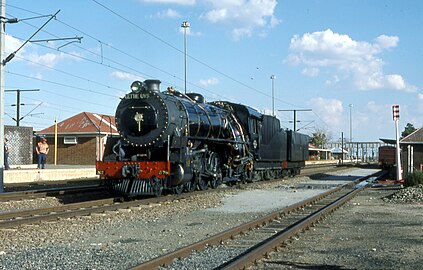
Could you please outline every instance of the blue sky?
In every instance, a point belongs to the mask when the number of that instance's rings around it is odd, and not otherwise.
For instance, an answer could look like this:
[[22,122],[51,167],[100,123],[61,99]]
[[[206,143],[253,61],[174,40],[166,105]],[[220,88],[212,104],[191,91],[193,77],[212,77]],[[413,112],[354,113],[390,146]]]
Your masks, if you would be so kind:
[[[127,92],[132,81],[153,78],[162,80],[162,91],[169,85],[184,91],[184,34],[180,24],[184,21],[191,22],[187,32],[187,91],[203,93],[207,101],[228,100],[249,105],[262,112],[272,113],[272,75],[277,76],[274,81],[276,114],[284,127],[293,128],[293,112],[279,110],[313,110],[297,112],[297,127],[302,132],[310,134],[316,130],[323,130],[331,134],[333,140],[338,140],[343,132],[345,138],[350,138],[350,112],[352,121],[352,137],[354,141],[376,141],[380,138],[395,138],[395,131],[391,105],[400,104],[400,131],[409,122],[417,128],[422,127],[423,111],[422,73],[423,53],[421,29],[423,1],[353,1],[335,0],[317,1],[226,0],[210,1],[188,0],[86,0],[60,1],[6,0],[6,17],[23,19],[58,13],[32,40],[49,40],[61,38],[82,37],[81,41],[68,44],[71,40],[27,43],[5,67],[5,89],[41,89],[37,92],[21,92],[22,125],[33,126],[36,131],[50,126],[56,117],[59,122],[83,111],[113,115],[120,98]],[[6,56],[14,51],[42,25],[47,21],[48,16],[6,25]],[[5,124],[14,125],[16,93],[5,92]]]

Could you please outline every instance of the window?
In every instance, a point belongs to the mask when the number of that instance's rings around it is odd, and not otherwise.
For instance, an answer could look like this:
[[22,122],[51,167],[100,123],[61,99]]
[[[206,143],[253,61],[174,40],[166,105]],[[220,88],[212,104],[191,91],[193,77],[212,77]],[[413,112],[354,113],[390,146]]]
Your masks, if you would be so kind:
[[74,137],[67,136],[69,137],[64,137],[64,144],[77,144],[77,137],[72,136]]

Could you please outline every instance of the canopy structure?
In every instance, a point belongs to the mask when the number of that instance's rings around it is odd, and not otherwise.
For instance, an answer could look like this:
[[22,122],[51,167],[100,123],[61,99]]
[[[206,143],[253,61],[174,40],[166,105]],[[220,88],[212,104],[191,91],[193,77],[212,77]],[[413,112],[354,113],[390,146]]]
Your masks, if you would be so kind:
[[343,149],[341,151],[341,148],[337,147],[335,148],[333,148],[329,151],[333,154],[342,154],[340,153],[348,154],[349,152],[347,150]]

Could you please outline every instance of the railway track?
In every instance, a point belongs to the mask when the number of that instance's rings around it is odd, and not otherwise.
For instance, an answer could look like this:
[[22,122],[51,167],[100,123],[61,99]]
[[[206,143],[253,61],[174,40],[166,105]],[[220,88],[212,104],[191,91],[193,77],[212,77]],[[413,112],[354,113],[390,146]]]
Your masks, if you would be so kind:
[[[207,192],[217,192],[234,187],[227,187],[218,189],[198,191],[176,195],[172,195],[156,198],[144,198],[126,202],[124,197],[116,197],[72,203],[51,207],[19,211],[0,213],[0,228],[11,228],[27,224],[57,220],[61,218],[68,218],[89,215],[95,213],[101,213],[113,211],[118,211],[121,209],[129,209],[133,207],[139,207],[143,205],[162,203],[168,201],[183,199],[195,195]],[[76,194],[97,191],[105,187],[95,185],[93,186],[63,188],[59,188],[43,190],[38,190],[18,192],[12,192],[0,194],[0,201],[5,200],[19,200],[52,196]],[[325,172],[320,166],[318,172],[310,170],[304,175],[308,175],[316,173]],[[331,165],[329,170],[339,170],[339,167],[333,169]],[[267,182],[281,181],[279,179],[275,179]],[[249,184],[240,184],[241,187]]]
[[[16,201],[30,199],[40,198],[52,196],[63,196],[88,192],[97,191],[105,191],[107,188],[103,185],[94,184],[92,185],[88,185],[70,186],[72,187],[62,186],[67,184],[61,184],[55,181],[56,185],[60,185],[60,187],[51,188],[35,189],[31,189],[19,191],[12,191],[0,193],[0,202],[12,201]],[[301,174],[306,176],[308,175],[327,172],[330,171],[335,171],[344,168],[333,164],[324,165],[311,165],[304,168]]]
[[29,210],[0,213],[0,228],[11,228],[26,224],[31,224],[39,222],[53,221],[55,220],[80,216],[85,216],[96,213],[104,213],[110,211],[118,211],[121,209],[129,209],[133,207],[139,207],[143,205],[158,203],[175,199],[182,199],[192,195],[188,194],[182,194],[184,195],[156,198],[152,198],[123,202],[124,198],[119,197],[75,203],[59,206]]
[[[361,178],[349,184],[332,189],[311,198],[265,216],[208,238],[134,267],[133,269],[155,269],[169,266],[174,269],[194,267],[184,265],[184,259],[177,260],[184,257],[188,261],[201,261],[201,265],[206,265],[211,269],[244,269],[254,264],[267,256],[272,252],[277,250],[286,243],[294,236],[314,225],[322,218],[334,211],[354,196],[365,187],[365,184],[356,185],[357,182],[364,181],[370,177],[375,178],[380,177],[380,173]],[[206,256],[202,256],[201,250],[208,249]],[[228,254],[223,260],[220,254]],[[216,258],[220,258],[219,262],[216,262]],[[209,262],[204,257],[210,258]]]
[[44,189],[31,190],[19,191],[0,193],[0,202],[15,201],[30,199],[50,197],[53,196],[61,196],[72,195],[91,192],[97,192],[106,191],[106,187],[99,185],[82,185],[84,186],[54,188]]

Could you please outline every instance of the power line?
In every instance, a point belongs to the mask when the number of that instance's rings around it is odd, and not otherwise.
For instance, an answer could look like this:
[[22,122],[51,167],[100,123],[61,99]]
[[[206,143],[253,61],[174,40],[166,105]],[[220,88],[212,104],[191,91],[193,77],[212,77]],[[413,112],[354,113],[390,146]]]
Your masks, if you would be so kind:
[[[135,60],[147,65],[168,75],[181,81],[183,81],[183,79],[162,69],[152,65],[152,64],[119,49],[109,44],[104,42],[97,38],[58,19],[55,20],[64,25],[89,37],[101,44],[105,44],[110,48],[115,50]],[[146,30],[117,13],[105,6],[95,1],[95,2],[104,8],[137,28],[150,35],[174,49],[180,52],[183,52],[176,47],[150,32]],[[217,70],[203,62],[193,57],[188,55],[191,59],[228,78],[231,80],[235,81],[244,86],[262,94],[267,96],[269,95],[239,81],[224,73]],[[132,68],[117,62],[113,60],[97,53],[74,44],[74,46],[80,49],[88,52],[102,59],[104,59],[138,73],[139,71],[135,70]],[[216,91],[209,90],[191,82],[187,82],[187,83],[200,89],[208,92],[223,98],[228,99],[228,98],[216,93]],[[109,65],[106,65],[101,62],[99,62],[73,54],[69,54],[75,57],[98,64],[102,64],[103,66],[116,68],[118,70],[117,68]],[[53,36],[57,38],[57,36],[44,30],[42,31]],[[53,48],[39,44],[36,44],[44,47],[49,49],[54,50]],[[142,77],[154,77],[154,76],[143,74]],[[35,28],[37,28],[29,23],[25,23]],[[30,12],[32,12],[25,9],[21,9]],[[33,13],[38,15],[38,13],[33,12]],[[289,104],[289,103],[281,101],[284,103]],[[172,85],[171,82],[167,84]],[[119,71],[128,72],[123,70]],[[19,7],[13,6],[15,8]],[[67,53],[62,51],[61,51],[63,53]]]
[[[110,48],[115,50],[131,58],[149,66],[164,73],[178,79],[183,80],[177,76],[172,74],[167,71],[152,65],[149,63],[113,46],[98,39],[93,36],[62,21],[57,19],[61,23],[66,26],[87,36],[95,40],[101,44],[105,44]],[[132,25],[138,29],[151,36],[170,47],[179,52],[182,53],[184,52],[163,39],[138,25],[97,1],[94,0],[92,1],[128,23]],[[251,90],[261,94],[265,96],[270,96],[269,94],[261,91],[250,86],[251,85],[246,84],[241,81],[236,79],[231,76],[212,67],[206,63],[198,59],[188,55],[191,59],[197,62],[221,75]],[[133,69],[127,66],[108,58],[104,58],[104,56],[82,47],[74,44],[77,47],[103,59],[103,58],[111,62],[129,69],[138,73],[139,71]],[[100,64],[106,67],[119,69],[110,65],[106,65],[100,62],[95,61],[73,54],[69,54],[71,55],[93,63]],[[208,92],[221,97],[225,97],[218,94],[214,91],[209,90],[199,86],[199,85],[192,83],[188,83],[191,85]],[[14,6],[10,5],[12,7],[36,14],[39,14],[32,11]],[[281,102],[290,105],[295,106],[295,105],[277,98],[276,99]],[[144,77],[154,77],[143,74]],[[121,70],[119,71],[128,72],[125,70]],[[51,47],[47,47],[45,48],[52,49]],[[53,36],[53,34],[45,32]],[[172,84],[168,83],[170,85]]]
[[[69,96],[57,93],[53,91],[49,91],[44,89],[43,91],[45,92],[59,96],[66,97],[64,98],[70,99],[81,102],[86,103],[91,105],[95,105],[103,107],[109,107],[105,104],[103,104],[91,102],[88,101],[83,99],[79,99],[72,96]],[[13,75],[22,77],[35,80],[41,81],[53,84],[57,84],[57,83],[41,79],[32,77],[25,75],[8,71],[5,71],[5,72]],[[61,84],[63,85],[60,86],[63,86],[74,89],[74,86]],[[119,98],[115,96],[114,96],[110,96],[112,97]]]
[[80,87],[76,87],[75,85],[70,85],[62,83],[51,81],[26,75],[13,72],[9,71],[4,71],[10,74],[26,78],[44,82],[60,86],[74,89],[86,92],[93,93],[100,95],[107,96],[105,97],[110,97],[119,98],[115,95],[112,95],[105,93],[84,88]]
[[[153,37],[164,44],[177,51],[183,54],[184,52],[170,43],[164,40],[158,36],[143,28],[121,15],[116,12],[110,8],[102,4],[95,0],[92,0],[92,1],[110,12],[121,19],[147,34]],[[261,94],[268,97],[272,97],[269,94],[254,88],[249,85],[238,80],[229,75],[214,68],[202,61],[188,54],[187,55],[189,58],[206,67],[227,78],[251,90]],[[282,103],[293,106],[297,106],[293,104],[279,99],[276,100],[278,100]]]

